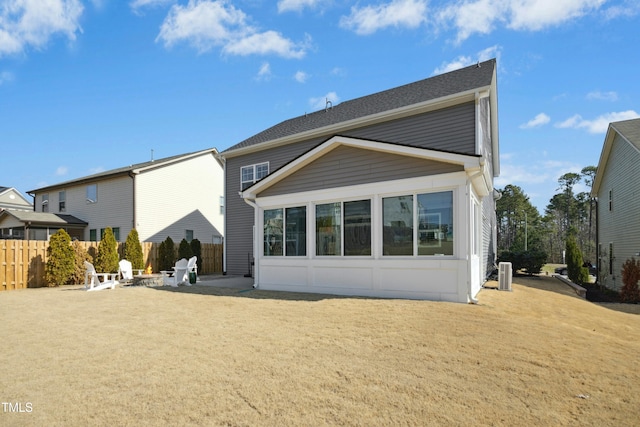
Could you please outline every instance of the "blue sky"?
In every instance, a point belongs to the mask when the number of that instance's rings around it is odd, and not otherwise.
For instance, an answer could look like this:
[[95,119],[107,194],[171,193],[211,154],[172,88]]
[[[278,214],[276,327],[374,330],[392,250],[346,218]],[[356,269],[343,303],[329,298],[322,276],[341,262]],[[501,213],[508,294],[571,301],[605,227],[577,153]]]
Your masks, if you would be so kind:
[[0,0],[0,186],[15,187],[26,196],[28,190],[151,159],[158,158],[214,147],[220,151],[280,121],[323,108],[327,98],[336,104],[494,57],[498,60],[499,121],[502,172],[495,185],[500,188],[508,184],[520,185],[541,213],[558,188],[558,177],[567,172],[579,172],[584,166],[597,165],[608,122],[640,117],[640,3],[636,0],[402,0],[346,1],[338,0],[222,1],[200,0]]

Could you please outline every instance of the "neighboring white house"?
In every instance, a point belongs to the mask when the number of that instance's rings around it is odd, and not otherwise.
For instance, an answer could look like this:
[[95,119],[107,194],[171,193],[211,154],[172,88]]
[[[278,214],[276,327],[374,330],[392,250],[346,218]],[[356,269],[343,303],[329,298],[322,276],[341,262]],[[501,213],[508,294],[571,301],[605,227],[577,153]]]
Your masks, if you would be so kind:
[[490,60],[473,66],[335,105],[329,105],[323,110],[282,122],[220,153],[225,160],[227,206],[225,250],[226,271],[235,274],[250,270],[252,259],[255,285],[263,289],[353,295],[425,299],[464,302],[472,302],[495,265],[496,229],[493,178],[499,174],[496,61]]
[[597,198],[597,222],[598,280],[601,285],[614,290],[620,290],[623,285],[621,278],[622,266],[626,260],[639,257],[640,253],[640,119],[610,123],[604,142],[591,195]]
[[12,187],[4,187],[0,186],[0,211],[7,209],[12,210],[24,210],[28,211],[33,210],[33,206],[31,202],[24,197],[19,191]]
[[[160,242],[170,237],[175,241],[198,239],[203,243],[222,242],[224,221],[223,170],[215,149],[208,149],[133,165],[29,191],[34,196],[35,212],[43,214],[54,214],[60,217],[71,216],[87,223],[86,227],[72,236],[85,241],[98,241],[106,228],[111,226],[117,241],[124,241],[133,227],[137,229],[141,242]],[[44,240],[61,226],[41,224],[40,230],[47,229]]]

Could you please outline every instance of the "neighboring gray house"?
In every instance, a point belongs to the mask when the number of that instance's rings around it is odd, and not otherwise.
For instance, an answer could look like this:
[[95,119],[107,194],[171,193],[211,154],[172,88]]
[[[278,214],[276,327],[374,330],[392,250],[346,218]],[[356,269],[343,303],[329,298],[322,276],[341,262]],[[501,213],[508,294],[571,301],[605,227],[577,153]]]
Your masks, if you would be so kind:
[[327,104],[327,109],[282,122],[220,153],[225,162],[226,212],[225,221],[225,271],[232,274],[253,273],[255,286],[266,289],[368,296],[413,298],[467,302],[473,301],[495,264],[496,230],[493,178],[499,174],[496,61],[490,61],[336,105]]
[[623,284],[621,278],[622,265],[626,260],[640,255],[640,119],[610,123],[605,139],[592,189],[591,196],[597,198],[597,221],[598,279],[600,284],[610,289],[620,290]]
[[[199,151],[132,165],[29,191],[33,195],[36,213],[63,217],[72,216],[86,223],[85,227],[72,236],[84,241],[99,241],[106,227],[112,227],[117,241],[124,241],[132,228],[136,228],[142,242],[160,242],[170,237],[175,241],[197,239],[204,243],[222,243],[224,222],[223,171],[216,148]],[[42,224],[40,228],[47,234],[40,237],[46,240],[51,233],[56,231],[55,225]]]

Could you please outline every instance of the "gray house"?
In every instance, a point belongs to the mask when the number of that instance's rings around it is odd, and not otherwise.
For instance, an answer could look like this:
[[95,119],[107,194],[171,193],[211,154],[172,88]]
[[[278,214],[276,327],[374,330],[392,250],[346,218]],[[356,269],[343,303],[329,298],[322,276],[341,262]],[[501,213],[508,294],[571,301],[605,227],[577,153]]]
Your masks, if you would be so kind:
[[610,123],[604,142],[591,195],[597,198],[597,208],[598,276],[599,284],[614,290],[620,290],[623,284],[621,278],[622,265],[626,260],[640,255],[640,119]]
[[472,302],[495,263],[495,207],[493,178],[499,174],[496,61],[490,61],[335,105],[328,103],[324,110],[284,121],[237,144],[220,154],[225,161],[225,189],[226,211],[233,214],[225,215],[225,271],[232,274],[253,274],[255,286],[265,289],[370,296],[412,298]]

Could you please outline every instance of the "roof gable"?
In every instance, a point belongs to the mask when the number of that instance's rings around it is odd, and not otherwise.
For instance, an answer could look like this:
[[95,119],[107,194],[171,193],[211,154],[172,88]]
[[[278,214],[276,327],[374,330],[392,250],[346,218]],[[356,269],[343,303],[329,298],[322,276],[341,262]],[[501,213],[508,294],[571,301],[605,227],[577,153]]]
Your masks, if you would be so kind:
[[[333,151],[344,147],[348,147],[379,152],[399,156],[403,156],[430,162],[445,163],[460,166],[460,170],[464,170],[468,172],[483,172],[474,174],[474,179],[485,180],[481,186],[492,190],[492,181],[479,155],[466,155],[387,143],[339,136],[335,136],[290,162],[253,185],[241,193],[242,197],[246,199],[254,199],[263,192],[297,173],[325,156],[330,156]],[[482,195],[489,190],[481,191]]]
[[76,226],[83,227],[89,224],[88,223],[76,217],[71,215],[48,213],[29,211],[11,211],[5,210],[0,213],[0,219],[10,216],[23,223],[28,223],[36,225],[63,226]]
[[267,143],[293,137],[297,135],[308,137],[331,129],[335,130],[334,134],[339,133],[340,126],[346,126],[356,121],[361,121],[367,118],[373,119],[416,106],[426,106],[459,94],[467,94],[472,96],[477,91],[489,89],[494,84],[496,60],[492,59],[475,65],[370,95],[344,102],[326,109],[302,116],[284,121],[249,138],[231,147],[222,153],[225,154]]
[[634,148],[640,154],[640,118],[636,119],[610,123],[606,134],[602,150],[598,164],[596,175],[592,188],[591,195],[595,198],[599,190],[613,145],[617,134],[624,141]]

